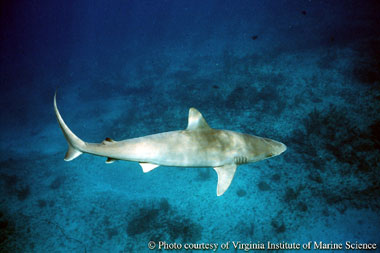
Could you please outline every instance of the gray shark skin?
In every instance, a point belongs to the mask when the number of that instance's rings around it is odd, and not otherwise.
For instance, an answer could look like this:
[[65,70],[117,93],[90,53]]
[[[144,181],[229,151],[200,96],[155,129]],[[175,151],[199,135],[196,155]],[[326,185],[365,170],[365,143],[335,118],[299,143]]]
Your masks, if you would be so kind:
[[83,141],[74,134],[68,127],[63,120],[58,110],[56,100],[56,93],[54,96],[54,109],[60,127],[68,143],[68,150],[64,159],[66,161],[70,161],[76,158],[83,153],[93,154],[99,156],[107,157],[106,163],[111,163],[117,160],[135,161],[139,163],[145,173],[150,171],[161,165],[165,166],[186,167],[209,167],[214,168],[218,175],[217,196],[220,196],[227,190],[231,183],[238,165],[255,162],[279,155],[285,151],[286,147],[283,143],[266,138],[230,131],[213,129],[207,123],[200,112],[194,108],[189,108],[188,127],[184,130],[172,131],[119,141],[115,141],[107,137],[102,143],[88,143]]

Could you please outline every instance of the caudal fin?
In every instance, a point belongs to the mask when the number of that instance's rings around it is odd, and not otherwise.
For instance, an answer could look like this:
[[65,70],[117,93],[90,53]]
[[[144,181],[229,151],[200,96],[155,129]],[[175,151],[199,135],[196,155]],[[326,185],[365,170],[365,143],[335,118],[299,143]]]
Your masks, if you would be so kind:
[[64,160],[66,161],[70,161],[76,158],[82,154],[84,149],[86,145],[84,141],[83,141],[74,134],[68,127],[63,120],[58,110],[56,100],[56,92],[54,96],[54,107],[56,116],[61,129],[68,143],[68,150],[65,156]]

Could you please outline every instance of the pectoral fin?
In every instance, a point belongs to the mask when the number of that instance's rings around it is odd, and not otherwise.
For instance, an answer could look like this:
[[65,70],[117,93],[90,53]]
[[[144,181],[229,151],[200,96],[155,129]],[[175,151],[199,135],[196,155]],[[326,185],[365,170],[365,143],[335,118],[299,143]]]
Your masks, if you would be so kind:
[[139,163],[142,168],[144,173],[146,173],[154,169],[160,165],[158,165],[149,163],[145,163],[141,162],[142,163]]
[[224,193],[229,187],[231,183],[235,173],[237,166],[236,164],[228,164],[223,166],[217,167],[214,168],[217,173],[218,177],[217,194],[217,196],[220,196],[224,194]]

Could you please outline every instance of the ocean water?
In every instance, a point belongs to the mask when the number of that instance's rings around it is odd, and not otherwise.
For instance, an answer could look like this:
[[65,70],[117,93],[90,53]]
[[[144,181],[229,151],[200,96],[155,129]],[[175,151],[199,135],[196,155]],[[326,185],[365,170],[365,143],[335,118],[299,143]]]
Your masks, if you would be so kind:
[[[310,251],[318,251],[319,244],[328,249],[323,252],[345,252],[347,241],[357,248],[380,243],[380,6],[377,1],[291,1],[287,0],[271,1],[215,1],[158,0],[154,1],[2,1],[0,9],[0,82],[1,86],[0,197],[0,252],[152,252],[158,250],[174,252],[200,252],[203,246],[210,252],[254,252],[268,250],[268,242],[275,244],[274,252],[283,252],[279,247],[289,243],[299,243],[301,248],[311,242]],[[53,107],[53,97],[56,90],[58,107],[64,120],[73,132],[84,141],[101,143],[106,137],[119,140],[186,128],[189,108],[194,107],[201,112],[211,127],[266,137],[285,143],[288,148],[286,152],[270,159],[239,166],[229,189],[222,196],[216,197],[217,175],[212,168],[182,168],[161,166],[145,174],[137,162],[117,161],[111,164],[105,164],[106,158],[84,154],[70,162],[63,161],[68,146],[57,122]]]

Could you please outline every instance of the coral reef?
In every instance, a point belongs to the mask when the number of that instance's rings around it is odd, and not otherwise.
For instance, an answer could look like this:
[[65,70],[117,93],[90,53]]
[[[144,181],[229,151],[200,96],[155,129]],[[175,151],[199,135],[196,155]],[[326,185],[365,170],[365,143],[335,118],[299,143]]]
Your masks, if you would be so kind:
[[[309,170],[309,179],[316,184],[324,184],[323,188],[312,188],[314,192],[313,196],[319,196],[325,199],[329,205],[335,205],[342,213],[346,208],[342,209],[341,205],[359,208],[368,208],[368,202],[373,203],[370,208],[378,210],[380,207],[380,190],[379,183],[380,179],[377,171],[380,165],[379,157],[380,153],[379,148],[378,124],[378,119],[367,119],[355,121],[345,115],[349,115],[345,109],[331,106],[326,111],[314,109],[303,121],[304,128],[294,130],[289,140],[293,144],[293,148],[302,156],[302,161],[306,164],[305,168]],[[295,192],[288,188],[285,199],[290,200],[295,199]]]
[[239,189],[236,193],[238,197],[242,197],[246,196],[247,192],[245,190],[241,189]]
[[201,237],[202,227],[188,218],[180,214],[170,206],[169,202],[165,199],[163,199],[158,203],[143,204],[143,206],[138,208],[132,218],[128,222],[126,229],[128,236],[134,237],[142,234],[145,238],[153,240],[163,240],[174,241],[179,240],[182,242],[197,242]]
[[60,175],[56,177],[55,178],[51,183],[49,187],[54,190],[59,189],[64,182],[65,182],[66,178],[65,176]]

